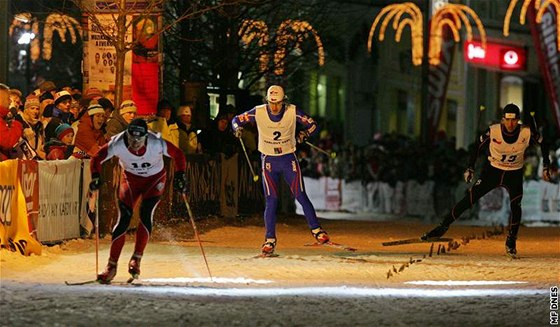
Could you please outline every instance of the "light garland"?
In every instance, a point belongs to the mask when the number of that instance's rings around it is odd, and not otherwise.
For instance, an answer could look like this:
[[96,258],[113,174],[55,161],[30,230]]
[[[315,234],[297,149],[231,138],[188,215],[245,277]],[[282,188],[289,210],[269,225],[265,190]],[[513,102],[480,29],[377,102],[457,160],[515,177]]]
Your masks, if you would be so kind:
[[301,50],[301,45],[310,33],[314,38],[317,45],[319,66],[324,66],[324,50],[322,42],[318,34],[308,22],[296,20],[284,20],[277,29],[277,42],[278,46],[276,52],[274,53],[275,75],[281,75],[284,73],[285,59],[287,55],[287,46],[289,41],[294,41],[294,48]]
[[259,68],[260,72],[264,72],[268,65],[269,57],[265,50],[264,50],[268,44],[269,40],[269,34],[267,25],[263,21],[251,20],[244,20],[238,33],[241,37],[241,41],[246,45],[248,45],[255,40],[257,40],[257,45],[261,48],[259,58]]
[[[31,13],[19,13],[15,15],[14,14],[14,18],[9,28],[9,36],[12,36],[16,28],[19,28],[32,33],[36,36],[39,35],[39,24],[36,18],[35,19]],[[31,40],[30,47],[30,59],[34,62],[39,59],[41,51],[40,41],[38,37],[36,37]]]
[[66,33],[69,32],[70,34],[72,44],[76,43],[77,39],[76,30],[81,36],[81,28],[79,22],[75,19],[66,15],[56,14],[52,14],[47,17],[44,28],[43,41],[43,58],[46,60],[50,60],[52,57],[52,40],[54,32],[57,32],[62,42],[66,42]]
[[464,5],[454,4],[446,4],[434,13],[431,23],[430,33],[429,60],[431,65],[437,65],[440,63],[441,53],[441,49],[443,41],[443,28],[448,27],[452,32],[455,42],[460,42],[460,37],[459,30],[461,30],[463,23],[466,30],[467,40],[472,40],[472,32],[473,32],[469,17],[470,16],[474,21],[480,34],[481,43],[483,48],[486,48],[486,33],[483,25],[476,12],[469,7]]
[[[293,40],[295,49],[301,50],[301,45],[310,34],[312,34],[317,45],[319,66],[324,66],[324,50],[322,42],[318,34],[308,22],[295,20],[286,20],[281,23],[276,32],[277,36],[277,49],[274,54],[274,74],[281,75],[284,73],[285,61],[287,54],[287,47],[289,42]],[[264,49],[265,49],[269,42],[269,34],[267,25],[263,21],[249,20],[244,20],[238,33],[241,37],[241,41],[246,45],[258,39],[257,45],[262,49],[260,55],[260,63],[259,68],[261,72],[265,71],[268,65],[269,60],[269,56]]]
[[[416,4],[409,2],[389,5],[384,7],[376,17],[371,27],[368,39],[368,51],[371,53],[373,37],[377,26],[381,21],[381,25],[379,31],[379,41],[383,41],[385,37],[385,32],[388,24],[393,20],[392,28],[396,30],[395,41],[400,42],[403,30],[407,26],[409,26],[411,31],[412,50],[412,61],[415,66],[421,65],[423,54],[423,22],[422,13]],[[404,14],[410,17],[408,17],[401,19]]]
[[[542,23],[542,18],[546,9],[551,5],[555,7],[556,13],[556,22],[560,17],[560,0],[545,0],[543,3],[541,0],[524,0],[520,12],[519,21],[521,25],[524,25],[526,21],[526,17],[528,8],[533,1],[534,1],[534,7],[537,12],[535,19],[535,23]],[[503,34],[506,38],[509,34],[511,19],[513,12],[519,0],[510,0],[504,19]],[[560,25],[557,24],[557,47],[560,52],[560,38],[558,37],[560,34]]]

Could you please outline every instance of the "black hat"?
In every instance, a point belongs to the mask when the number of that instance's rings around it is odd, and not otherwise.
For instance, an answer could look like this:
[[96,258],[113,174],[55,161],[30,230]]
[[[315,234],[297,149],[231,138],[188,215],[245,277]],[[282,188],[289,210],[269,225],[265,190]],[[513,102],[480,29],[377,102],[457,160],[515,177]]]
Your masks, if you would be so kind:
[[512,103],[508,104],[503,108],[503,117],[506,118],[510,118],[519,119],[520,117],[520,110],[518,106]]
[[127,130],[128,134],[137,137],[141,137],[146,135],[148,131],[148,129],[147,124],[145,120],[141,118],[136,118],[132,120],[128,126]]

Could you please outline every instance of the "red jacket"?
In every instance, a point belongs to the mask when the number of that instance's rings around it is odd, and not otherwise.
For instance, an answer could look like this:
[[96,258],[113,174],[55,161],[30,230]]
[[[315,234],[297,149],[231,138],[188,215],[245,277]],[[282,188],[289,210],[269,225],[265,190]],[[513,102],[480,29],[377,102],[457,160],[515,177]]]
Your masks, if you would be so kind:
[[92,117],[86,114],[81,117],[77,130],[74,142],[75,146],[86,153],[91,157],[96,153],[101,146],[107,143],[107,141],[104,136],[104,127],[100,130],[96,130],[93,126]]
[[0,107],[0,161],[10,159],[10,153],[12,149],[23,135],[23,127],[21,123],[13,118],[8,124],[6,117],[9,113],[9,109],[4,107]]

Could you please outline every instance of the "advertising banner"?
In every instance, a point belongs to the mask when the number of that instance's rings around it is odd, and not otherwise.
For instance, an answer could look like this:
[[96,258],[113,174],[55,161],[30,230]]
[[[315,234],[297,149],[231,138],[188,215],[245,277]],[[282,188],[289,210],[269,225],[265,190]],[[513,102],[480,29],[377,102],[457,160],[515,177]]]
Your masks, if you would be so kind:
[[428,84],[428,110],[429,132],[430,140],[434,140],[435,136],[438,131],[439,124],[442,112],[445,104],[446,94],[453,62],[453,56],[455,47],[455,43],[450,32],[447,29],[442,32],[441,58],[440,65],[430,65],[429,69]]
[[0,242],[1,248],[16,251],[23,255],[28,255],[32,254],[41,255],[41,244],[30,235],[29,230],[25,196],[19,182],[18,168],[19,164],[18,160],[8,160],[0,162]]
[[39,191],[38,166],[38,161],[34,160],[20,160],[19,175],[20,184],[25,198],[28,221],[29,231],[32,235],[36,235],[38,220],[39,203],[38,196]]
[[535,23],[536,15],[535,10],[532,6],[528,6],[528,13],[531,30],[539,62],[540,69],[542,73],[553,116],[557,130],[560,130],[560,55],[557,44],[558,35],[557,30],[557,15],[555,6],[550,5],[546,8],[540,24]]
[[76,238],[80,236],[79,223],[79,216],[81,169],[81,160],[68,159],[70,160],[39,161],[39,222],[37,230],[37,237],[41,242],[45,241],[62,240],[72,238]]

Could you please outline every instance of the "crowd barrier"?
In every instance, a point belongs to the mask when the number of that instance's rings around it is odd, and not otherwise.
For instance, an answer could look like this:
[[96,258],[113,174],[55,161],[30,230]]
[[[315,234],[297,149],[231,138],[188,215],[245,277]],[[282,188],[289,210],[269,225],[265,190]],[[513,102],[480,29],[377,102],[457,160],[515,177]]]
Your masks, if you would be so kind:
[[[86,189],[90,181],[89,160],[70,159],[54,161],[10,160],[0,163],[0,243],[2,247],[27,255],[41,252],[41,243],[52,242],[79,237],[90,232],[93,227],[93,217],[86,211],[88,200]],[[390,214],[397,216],[420,216],[433,219],[450,209],[453,204],[465,194],[465,183],[452,190],[428,180],[422,184],[415,181],[399,182],[394,186],[381,182],[366,183],[324,177],[317,179],[304,177],[307,193],[317,211]],[[227,158],[223,156],[193,155],[187,157],[187,175],[190,181],[188,196],[190,205],[196,217],[215,215],[231,217],[261,213],[264,205],[261,181],[255,183],[246,161],[238,155]],[[525,182],[524,189],[522,222],[560,222],[560,185],[531,180]],[[109,233],[118,215],[115,201],[120,172],[117,160],[104,163],[98,214],[101,234]],[[496,224],[507,224],[510,211],[508,194],[503,188],[497,188],[479,200],[475,209],[468,212],[482,220]],[[167,176],[168,186],[154,215],[154,223],[165,223],[175,219],[188,219],[186,208],[181,196],[172,190],[172,173]],[[288,188],[284,187],[281,196],[280,211],[289,212],[294,210]],[[139,208],[135,208],[132,227],[136,226]],[[259,171],[258,160],[252,160],[254,171]],[[301,206],[296,202],[295,212],[303,215]],[[166,164],[168,171],[173,171],[172,162],[168,160]]]
[[[439,216],[450,210],[454,203],[463,197],[467,188],[467,184],[462,183],[456,189],[446,188],[441,191],[442,186],[436,185],[432,180],[421,183],[414,180],[403,182],[397,182],[395,187],[383,182],[373,182],[365,184],[360,181],[348,181],[324,177],[317,179],[304,177],[304,181],[308,195],[316,210],[321,211],[338,211],[363,214],[370,213],[388,214],[398,216],[417,216],[432,220],[439,221]],[[560,185],[541,181],[530,180],[524,182],[524,195],[522,201],[522,222],[527,223],[543,222],[552,223],[560,223]],[[496,188],[480,199],[473,210],[467,211],[462,215],[470,215],[477,219],[496,225],[502,224],[507,225],[510,212],[509,201],[509,196],[506,190],[502,188]],[[296,202],[296,214],[304,214],[301,206]]]
[[[11,160],[0,162],[0,246],[26,255],[41,253],[41,243],[57,242],[62,240],[79,237],[92,231],[95,214],[88,213],[88,202],[87,187],[90,181],[90,160],[69,159],[51,161]],[[262,187],[260,183],[254,183],[247,163],[237,155],[227,158],[223,155],[210,156],[206,155],[191,155],[187,157],[187,175],[190,180],[188,194],[189,203],[196,218],[209,215],[219,215],[227,217],[234,217],[240,214],[248,215],[262,210]],[[103,166],[98,215],[99,219],[99,230],[101,234],[108,234],[118,215],[115,201],[120,172],[117,160],[110,160]],[[173,172],[167,175],[167,188],[154,215],[154,223],[165,223],[175,219],[188,219],[185,203],[181,195],[173,191],[172,186]],[[138,208],[135,208],[131,227],[135,227],[138,220]],[[173,171],[172,162],[166,159],[166,167],[169,172]],[[253,161],[254,168],[258,168],[258,161]]]

